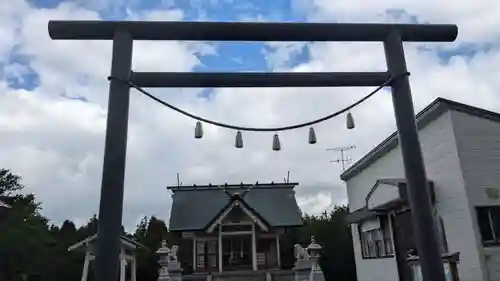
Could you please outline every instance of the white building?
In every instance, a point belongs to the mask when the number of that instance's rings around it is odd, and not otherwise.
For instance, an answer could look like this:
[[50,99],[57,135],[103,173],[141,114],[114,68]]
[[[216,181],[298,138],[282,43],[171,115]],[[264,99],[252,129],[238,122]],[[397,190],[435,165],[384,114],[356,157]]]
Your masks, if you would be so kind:
[[[500,281],[500,114],[473,107],[444,99],[439,98],[417,115],[419,134],[427,175],[430,185],[439,238],[444,253],[460,252],[458,270],[460,281]],[[407,251],[415,247],[410,210],[407,201],[403,162],[396,132],[394,133],[342,174],[341,177],[347,184],[350,214],[348,219],[351,224],[358,280],[369,281],[410,280],[411,276],[406,263]]]

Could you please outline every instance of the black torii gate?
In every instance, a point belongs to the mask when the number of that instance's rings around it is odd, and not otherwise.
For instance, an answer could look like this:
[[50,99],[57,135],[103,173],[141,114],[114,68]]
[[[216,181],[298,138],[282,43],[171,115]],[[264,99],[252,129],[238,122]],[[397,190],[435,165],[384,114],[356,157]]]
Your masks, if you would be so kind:
[[[76,40],[113,40],[111,76],[117,78],[110,81],[109,99],[99,214],[99,226],[97,268],[98,281],[116,280],[118,269],[118,259],[122,219],[130,87],[122,80],[129,80],[139,87],[330,87],[353,86],[380,86],[390,78],[400,75],[390,83],[398,133],[408,186],[409,200],[415,225],[417,248],[420,257],[424,281],[444,281],[445,277],[431,210],[431,204],[422,154],[419,140],[409,82],[407,70],[402,42],[454,42],[459,31],[456,25],[409,24],[350,24],[328,23],[277,23],[223,22],[151,22],[129,21],[50,21],[48,27],[51,39]],[[167,73],[131,72],[133,40],[235,41],[360,41],[383,42],[387,64],[388,72],[283,73]]]

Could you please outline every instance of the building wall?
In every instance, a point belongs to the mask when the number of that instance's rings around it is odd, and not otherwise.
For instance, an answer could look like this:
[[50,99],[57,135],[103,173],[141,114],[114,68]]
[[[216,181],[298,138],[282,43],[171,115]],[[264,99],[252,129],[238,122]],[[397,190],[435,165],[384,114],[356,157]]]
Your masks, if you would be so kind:
[[379,183],[379,184],[372,194],[370,196],[367,202],[368,209],[369,208],[373,208],[374,206],[378,206],[383,204],[387,202],[389,200],[398,199],[400,195],[399,192],[399,188],[396,186]]
[[487,271],[487,275],[485,280],[490,281],[499,281],[500,279],[500,248],[496,247],[497,248],[488,248],[484,249],[485,259]]
[[459,112],[453,111],[452,117],[462,171],[466,189],[468,195],[475,236],[474,242],[480,251],[480,258],[483,268],[489,270],[489,274],[485,276],[484,280],[495,281],[500,281],[500,247],[490,247],[486,249],[483,247],[477,221],[475,207],[482,206],[500,205],[500,198],[488,198],[486,190],[489,188],[495,188],[500,189],[500,123]]
[[360,238],[358,232],[357,227],[354,223],[351,227],[351,231],[353,239],[357,276],[358,281],[395,281],[399,280],[397,266],[395,258],[367,259],[363,259],[361,256],[361,247]]
[[[475,241],[475,232],[472,226],[473,220],[469,206],[460,167],[450,112],[446,112],[429,124],[420,130],[419,134],[428,178],[434,182],[436,195],[436,207],[443,220],[449,252],[461,252],[459,268],[460,280],[465,281],[475,281],[484,280],[478,252]],[[357,175],[347,181],[347,189],[350,212],[363,207],[365,203],[365,198],[370,189],[379,178],[404,178],[404,170],[400,148],[398,146]],[[361,256],[359,238],[357,230],[352,227],[358,278],[360,281],[397,280],[397,274],[396,259],[370,260],[363,260]]]

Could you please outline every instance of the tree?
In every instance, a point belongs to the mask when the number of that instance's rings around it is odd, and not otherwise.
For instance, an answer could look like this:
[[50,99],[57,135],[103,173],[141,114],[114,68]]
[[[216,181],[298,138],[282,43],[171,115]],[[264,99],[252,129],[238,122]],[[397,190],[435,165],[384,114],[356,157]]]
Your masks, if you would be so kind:
[[144,241],[145,238],[147,233],[147,229],[149,221],[148,217],[145,216],[140,222],[137,226],[137,227],[134,234],[134,238],[139,241]]
[[0,280],[18,280],[21,275],[40,277],[46,275],[49,262],[46,258],[50,251],[51,246],[55,244],[55,240],[51,237],[48,225],[48,219],[40,214],[40,203],[36,202],[34,194],[20,194],[24,186],[20,183],[21,177],[13,174],[8,170],[0,169],[0,197],[13,207],[2,215],[2,223],[0,227]]
[[7,197],[11,196],[15,193],[16,193],[20,191],[25,187],[21,184],[21,177],[13,174],[8,170],[6,169],[0,169],[0,197]]
[[[78,227],[70,220],[66,220],[60,225],[50,225],[48,219],[41,214],[41,203],[36,201],[34,194],[25,194],[23,185],[20,177],[5,169],[0,169],[0,199],[11,205],[11,209],[0,208],[0,280],[20,281],[22,276],[26,276],[28,281],[56,281],[77,280],[81,278],[84,256],[83,252],[68,252],[69,246],[97,233],[98,219],[96,215],[92,216],[86,224]],[[344,221],[348,213],[347,206],[339,206],[330,211],[326,211],[319,215],[304,215],[305,226],[292,229],[287,229],[287,233],[280,237],[282,264],[285,268],[292,268],[295,261],[293,255],[293,244],[300,244],[306,247],[310,242],[310,237],[315,236],[317,242],[323,246],[323,252],[320,261],[320,265],[327,281],[356,281],[356,275],[350,228]],[[179,234],[170,233],[164,221],[154,216],[143,218],[132,235],[127,233],[122,229],[125,236],[135,239],[149,249],[137,251],[137,276],[140,281],[155,281],[158,274],[158,257],[155,253],[160,246],[162,240],[167,240],[170,246],[182,243]],[[179,251],[179,255],[190,254],[190,252]],[[188,257],[178,256],[181,261]],[[190,248],[180,244],[181,249]]]
[[75,225],[72,221],[68,220],[65,220],[59,229],[59,234],[58,236],[63,240],[72,242],[76,240],[77,236],[77,230]]
[[320,260],[320,265],[324,273],[327,280],[337,280],[356,281],[356,272],[350,227],[345,221],[346,217],[349,214],[347,206],[337,206],[330,212],[324,212],[318,216],[305,216],[306,225],[301,234],[300,241],[302,245],[309,243],[310,236],[315,236],[316,242],[323,246],[323,253]]
[[[169,235],[167,227],[164,221],[159,219],[152,215],[150,218],[144,217],[138,225],[134,235],[137,241],[149,249],[137,252],[137,274],[144,280],[156,280],[158,274],[159,266],[157,262],[159,257],[154,253],[158,250],[161,244],[162,240],[169,240]],[[171,246],[173,241],[168,241]]]
[[86,225],[84,225],[78,229],[77,234],[78,239],[79,241],[96,234],[98,230],[98,219],[96,214],[94,214],[89,220]]

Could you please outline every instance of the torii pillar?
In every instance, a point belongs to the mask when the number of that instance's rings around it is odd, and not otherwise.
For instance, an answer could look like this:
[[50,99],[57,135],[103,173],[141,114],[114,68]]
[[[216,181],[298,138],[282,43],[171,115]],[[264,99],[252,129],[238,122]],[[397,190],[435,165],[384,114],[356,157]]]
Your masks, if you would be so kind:
[[[135,253],[138,248],[146,248],[134,240],[122,236],[121,239],[119,261],[120,268],[119,281],[126,281],[126,268],[128,264],[131,268],[131,276],[130,281],[136,281],[136,257]],[[81,281],[87,281],[89,272],[90,262],[94,260],[95,258],[97,246],[95,242],[96,242],[97,234],[85,239],[69,247],[67,251],[73,251],[79,249],[84,248],[85,252],[85,259],[82,271]]]

